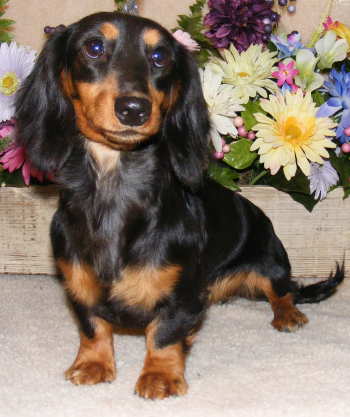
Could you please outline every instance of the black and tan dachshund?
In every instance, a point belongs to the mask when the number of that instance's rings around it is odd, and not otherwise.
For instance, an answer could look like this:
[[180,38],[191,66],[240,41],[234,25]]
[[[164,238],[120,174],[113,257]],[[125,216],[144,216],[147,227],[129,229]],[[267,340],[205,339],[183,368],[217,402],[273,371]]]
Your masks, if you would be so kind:
[[188,388],[184,376],[186,355],[210,304],[228,299],[235,295],[265,298],[270,302],[274,316],[272,324],[279,331],[291,331],[307,323],[307,317],[295,307],[295,303],[320,301],[333,293],[344,275],[343,268],[337,267],[336,273],[320,283],[302,287],[292,281],[288,257],[269,220],[261,210],[241,196],[213,183],[206,174],[209,151],[209,121],[196,64],[191,55],[169,32],[151,20],[115,13],[97,13],[54,32],[47,42],[33,70],[20,91],[17,102],[18,141],[25,146],[33,164],[42,170],[53,173],[61,188],[59,207],[52,221],[51,235],[54,254],[69,299],[80,325],[80,347],[76,360],[65,375],[73,384],[91,384],[114,381],[116,374],[113,343],[113,326],[145,329],[147,351],[144,366],[135,388],[139,396],[153,399],[185,394]]

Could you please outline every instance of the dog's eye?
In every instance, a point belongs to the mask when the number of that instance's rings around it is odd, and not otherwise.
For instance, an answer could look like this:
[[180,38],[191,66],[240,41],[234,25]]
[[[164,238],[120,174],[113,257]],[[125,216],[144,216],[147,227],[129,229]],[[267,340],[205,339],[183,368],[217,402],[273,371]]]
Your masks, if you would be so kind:
[[154,66],[158,68],[163,68],[169,65],[171,59],[170,55],[166,49],[162,47],[159,47],[152,52],[151,59]]
[[96,59],[103,55],[105,51],[103,41],[98,39],[93,39],[85,42],[84,46],[84,50],[86,54],[89,58]]

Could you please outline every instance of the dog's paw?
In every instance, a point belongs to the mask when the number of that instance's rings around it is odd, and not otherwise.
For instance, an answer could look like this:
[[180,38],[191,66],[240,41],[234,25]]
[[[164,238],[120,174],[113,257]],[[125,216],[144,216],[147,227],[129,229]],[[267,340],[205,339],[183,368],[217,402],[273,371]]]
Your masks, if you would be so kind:
[[273,327],[279,331],[289,332],[293,332],[297,330],[301,327],[308,323],[308,318],[300,311],[296,308],[292,308],[278,314],[271,323]]
[[170,396],[179,396],[187,394],[188,385],[183,377],[168,375],[170,374],[159,372],[153,372],[141,375],[137,382],[135,389],[135,393],[144,398],[149,399],[163,399]]
[[87,362],[81,362],[77,364],[73,364],[65,373],[65,378],[71,382],[76,385],[91,385],[104,382],[112,382],[116,377],[116,371],[114,365],[107,364],[102,362],[91,361]]

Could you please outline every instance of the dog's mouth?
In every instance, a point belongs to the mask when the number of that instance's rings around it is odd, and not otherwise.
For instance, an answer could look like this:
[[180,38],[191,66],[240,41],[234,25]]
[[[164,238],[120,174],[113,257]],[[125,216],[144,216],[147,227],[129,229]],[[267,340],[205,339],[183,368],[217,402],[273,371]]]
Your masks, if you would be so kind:
[[145,133],[139,132],[133,129],[126,129],[124,130],[120,130],[116,131],[110,130],[104,130],[103,132],[104,136],[108,142],[112,147],[119,146],[125,146],[129,147],[145,141],[151,136]]

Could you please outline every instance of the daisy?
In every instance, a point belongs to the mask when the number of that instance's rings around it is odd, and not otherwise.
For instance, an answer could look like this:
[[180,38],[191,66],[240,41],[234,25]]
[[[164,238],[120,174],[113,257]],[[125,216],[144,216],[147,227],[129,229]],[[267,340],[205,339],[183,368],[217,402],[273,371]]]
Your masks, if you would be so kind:
[[235,88],[232,86],[222,84],[222,75],[214,71],[209,63],[204,69],[199,69],[203,92],[208,107],[211,123],[211,130],[210,135],[216,152],[222,152],[222,144],[221,135],[229,135],[233,137],[237,137],[237,130],[233,123],[233,119],[236,115],[236,112],[244,110],[235,94]]
[[326,148],[336,148],[336,144],[326,137],[336,136],[333,128],[337,125],[328,117],[320,118],[316,117],[317,108],[309,92],[304,97],[300,88],[295,94],[288,92],[284,95],[272,96],[269,100],[265,99],[260,102],[262,109],[268,114],[256,113],[255,117],[258,122],[254,127],[257,138],[251,147],[251,151],[259,150],[260,160],[266,169],[270,169],[272,175],[276,174],[282,166],[286,179],[290,180],[295,174],[298,166],[306,176],[310,175],[310,161],[322,164],[329,155]]
[[325,161],[323,165],[320,165],[316,163],[311,163],[311,169],[309,177],[310,185],[310,192],[311,194],[315,193],[314,198],[322,200],[327,196],[327,193],[331,186],[333,186],[337,184],[339,180],[338,174],[329,161]]
[[254,98],[257,94],[265,98],[267,97],[267,91],[274,93],[278,92],[278,87],[274,81],[270,79],[272,72],[278,68],[273,67],[277,61],[276,52],[271,52],[263,49],[263,45],[251,45],[247,50],[240,53],[232,44],[230,50],[223,50],[224,59],[215,58],[213,62],[217,70],[223,74],[223,82],[232,85],[236,88],[235,93],[243,104],[247,103],[250,98]]
[[15,42],[7,43],[0,43],[0,122],[11,119],[13,116],[15,111],[14,106],[16,93],[24,80],[29,74],[33,68],[36,55],[35,51],[29,48],[17,45]]

